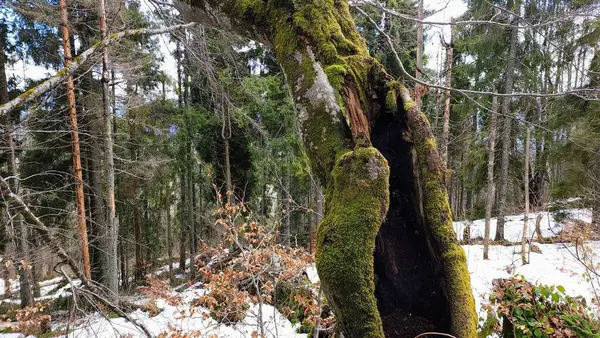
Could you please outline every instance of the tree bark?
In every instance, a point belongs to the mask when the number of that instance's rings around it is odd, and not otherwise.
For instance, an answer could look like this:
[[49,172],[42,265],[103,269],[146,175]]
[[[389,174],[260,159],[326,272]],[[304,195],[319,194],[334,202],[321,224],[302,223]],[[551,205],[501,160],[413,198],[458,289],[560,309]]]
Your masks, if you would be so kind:
[[[91,279],[91,270],[87,231],[85,201],[82,171],[77,114],[75,102],[75,90],[72,75],[66,78],[67,98],[69,113],[70,131],[72,142],[72,146],[73,168],[75,181],[77,216],[77,221],[80,239],[80,246],[82,255],[85,277]],[[71,48],[70,43],[66,0],[60,0],[61,31],[65,64],[65,68],[71,65]]]
[[527,131],[525,145],[525,160],[524,167],[525,165],[524,178],[525,206],[524,221],[522,237],[521,244],[521,257],[523,265],[527,264],[527,256],[526,249],[527,251],[528,234],[529,212],[529,177],[530,155],[530,137],[531,131],[529,126],[527,126]]
[[[509,165],[511,142],[511,134],[512,116],[510,104],[512,99],[508,96],[503,97],[502,112],[504,117],[504,121],[502,133],[502,159],[499,186],[498,215],[495,239],[497,241],[504,241],[504,230],[505,218],[507,211],[507,194],[509,182]],[[518,40],[518,28],[515,26],[511,28],[511,35],[504,90],[505,94],[510,94],[513,90],[513,86],[514,72],[516,60],[516,52]],[[515,17],[512,22],[519,23]]]
[[[594,199],[592,217],[592,223],[598,228],[600,228],[600,155],[596,155],[596,162],[594,172]],[[598,149],[597,153],[600,153],[600,149]]]
[[[423,35],[423,24],[418,22],[417,29],[417,39],[416,62],[416,69],[415,78],[420,80],[422,76],[421,71],[423,68],[422,56],[423,54],[423,43],[424,39]],[[420,110],[422,104],[421,100],[422,94],[420,89],[421,85],[416,83],[415,98],[415,102]],[[423,4],[424,0],[418,0],[418,19],[423,20],[424,11]]]
[[274,2],[229,0],[191,1],[192,9],[181,3],[177,4],[182,14],[190,19],[234,31],[273,47],[284,74],[297,110],[302,137],[314,172],[327,189],[324,216],[317,232],[316,263],[324,292],[336,316],[337,324],[346,337],[412,337],[427,331],[447,332],[462,338],[475,338],[477,321],[465,255],[454,234],[445,185],[446,169],[441,159],[429,124],[410,97],[406,88],[386,73],[378,62],[371,57],[351,18],[347,1],[285,1]]
[[494,171],[495,149],[495,142],[497,125],[497,111],[498,107],[497,100],[497,96],[492,96],[492,107],[489,137],[488,164],[486,198],[486,210],[484,236],[483,259],[485,260],[489,259],[489,245],[492,210],[494,199]]
[[[113,129],[112,116],[110,108],[109,87],[110,77],[108,53],[108,44],[102,46],[102,86],[103,100],[104,142],[105,167],[106,183],[104,196],[106,201],[107,215],[104,232],[103,247],[107,259],[106,274],[106,287],[116,296],[118,293],[118,257],[117,253],[118,239],[118,231],[116,221],[116,214],[114,182],[115,178],[114,171],[114,165],[113,140],[112,131]],[[102,42],[108,40],[108,32],[106,24],[106,17],[105,0],[99,0],[99,24],[102,37]]]
[[448,167],[448,154],[449,132],[449,126],[451,106],[450,103],[451,96],[451,92],[449,88],[451,87],[452,79],[453,54],[454,32],[454,28],[452,28],[451,39],[449,43],[445,45],[446,51],[446,62],[445,66],[446,78],[446,84],[444,109],[443,124],[442,136],[440,141],[441,145],[442,160],[445,166]]
[[181,199],[179,211],[180,229],[180,248],[179,267],[182,273],[185,273],[186,265],[186,249],[187,237],[188,233],[186,224],[187,222],[187,216],[184,211],[186,207],[185,201],[186,197],[185,198],[186,192],[185,176],[182,172],[180,179],[180,199]]
[[[5,50],[4,33],[7,27],[3,24],[0,24],[0,106],[8,102],[9,102],[8,87],[8,82],[6,72],[7,57],[4,52]],[[10,240],[6,225],[3,223],[0,227],[0,254],[5,255]],[[3,264],[1,266],[4,284],[4,295],[7,296],[12,293],[10,278],[10,271],[8,267]],[[7,142],[11,132],[7,132],[11,127],[9,121],[9,117],[5,117],[3,122],[5,123],[3,127],[4,131],[7,135]]]
[[282,195],[285,215],[284,218],[282,236],[282,242],[284,246],[289,247],[291,240],[291,205],[290,186],[291,176],[290,169],[286,167],[283,179],[283,184]]

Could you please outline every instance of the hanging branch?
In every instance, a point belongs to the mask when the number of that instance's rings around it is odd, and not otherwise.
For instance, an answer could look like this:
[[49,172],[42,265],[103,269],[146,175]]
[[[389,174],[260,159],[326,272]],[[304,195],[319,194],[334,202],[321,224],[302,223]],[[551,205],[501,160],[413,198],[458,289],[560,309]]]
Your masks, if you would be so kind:
[[188,28],[197,24],[192,22],[186,24],[176,25],[162,28],[152,29],[148,28],[128,30],[111,34],[105,39],[101,40],[72,60],[72,63],[64,67],[54,75],[40,84],[30,89],[7,103],[0,106],[0,118],[3,118],[4,116],[28,102],[39,97],[75,73],[90,57],[98,51],[126,37],[138,35],[153,35],[165,33],[184,28]]

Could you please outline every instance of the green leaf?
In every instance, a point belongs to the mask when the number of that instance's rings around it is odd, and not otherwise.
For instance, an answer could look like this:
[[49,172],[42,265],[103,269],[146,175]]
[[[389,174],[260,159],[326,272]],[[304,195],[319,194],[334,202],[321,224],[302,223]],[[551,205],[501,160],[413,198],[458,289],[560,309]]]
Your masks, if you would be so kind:
[[534,332],[535,337],[542,337],[542,333],[540,329],[536,329],[532,332]]
[[558,285],[556,288],[562,293],[565,293],[565,289],[562,285]]

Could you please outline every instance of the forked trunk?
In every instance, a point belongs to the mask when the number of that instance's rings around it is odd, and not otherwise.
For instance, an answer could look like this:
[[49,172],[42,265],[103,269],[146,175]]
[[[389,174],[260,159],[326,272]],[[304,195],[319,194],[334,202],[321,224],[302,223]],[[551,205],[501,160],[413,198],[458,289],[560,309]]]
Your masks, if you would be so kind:
[[410,97],[406,88],[387,74],[376,60],[371,57],[351,18],[347,1],[296,1],[286,0],[274,2],[231,0],[192,1],[193,11],[179,2],[180,11],[190,19],[232,30],[272,46],[283,71],[297,110],[303,139],[313,170],[326,188],[324,215],[317,232],[316,262],[323,290],[335,314],[338,325],[345,337],[411,337],[430,331],[449,333],[462,338],[475,338],[477,321],[465,255],[454,234],[445,181],[446,171],[427,120]]

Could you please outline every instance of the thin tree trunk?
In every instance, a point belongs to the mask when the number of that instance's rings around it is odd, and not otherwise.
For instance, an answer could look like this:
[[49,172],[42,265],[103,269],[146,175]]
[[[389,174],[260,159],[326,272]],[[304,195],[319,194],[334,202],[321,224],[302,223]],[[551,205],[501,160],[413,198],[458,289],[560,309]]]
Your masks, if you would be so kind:
[[180,196],[181,200],[180,204],[181,208],[179,209],[180,229],[180,268],[182,273],[184,273],[186,268],[186,247],[188,233],[186,224],[187,222],[186,216],[184,211],[186,207],[185,200],[186,202],[186,191],[185,176],[182,172],[180,179]]
[[[17,214],[11,221],[15,234],[15,246],[17,253],[23,264],[19,264],[18,270],[20,287],[21,308],[32,306],[34,301],[33,285],[33,280],[29,265],[31,261],[29,253],[27,225],[23,222],[23,215]],[[8,150],[8,163],[7,167],[9,176],[12,178],[11,189],[17,194],[19,190],[18,163],[13,135],[15,128],[11,116],[4,116],[5,125],[4,128],[4,133]],[[8,92],[8,85],[6,77],[6,58],[3,48],[0,52],[2,70],[0,70],[0,105],[9,101]],[[5,272],[4,276],[5,280],[5,295],[10,295],[10,281],[7,277],[9,273]],[[2,224],[2,235],[7,237],[1,239],[4,241],[8,239],[4,224]],[[4,39],[0,36],[0,47],[4,47]],[[3,24],[0,33],[2,35],[4,28]],[[3,243],[4,249],[6,245]]]
[[[5,48],[4,37],[6,30],[6,25],[1,23],[0,24],[0,106],[8,102],[9,102],[8,87],[8,83],[6,73],[7,56],[4,54]],[[9,234],[5,224],[0,224],[0,255],[5,255],[9,241]],[[1,264],[0,268],[2,272],[4,284],[4,295],[8,296],[12,293],[10,278],[10,271],[8,267],[3,264]],[[11,129],[10,117],[7,116],[3,122],[6,122],[3,128],[5,133],[7,134],[7,141],[11,136],[10,132],[6,132]]]
[[191,142],[190,141],[188,151],[189,161],[187,167],[187,178],[186,183],[187,193],[186,197],[187,206],[188,226],[189,232],[188,237],[190,248],[190,280],[194,280],[196,275],[195,262],[195,258],[197,251],[195,238],[196,234],[195,230],[194,207],[194,200],[193,187],[194,183],[193,172],[191,167],[192,163]]
[[283,236],[282,243],[284,246],[289,247],[291,240],[291,206],[290,185],[291,177],[290,168],[286,168],[283,180],[283,191],[282,196],[284,204],[285,216],[283,225],[282,238]]
[[[107,258],[106,275],[106,287],[116,296],[118,292],[118,258],[117,254],[118,236],[118,232],[117,225],[115,221],[116,213],[114,184],[115,176],[114,172],[113,137],[113,130],[112,115],[110,110],[109,87],[109,71],[108,48],[104,45],[102,51],[102,82],[103,106],[105,154],[106,188],[105,196],[107,212],[107,218],[104,233],[105,237],[103,246]],[[105,0],[99,0],[99,25],[102,36],[102,40],[107,40],[108,36],[108,31],[106,25],[106,17]]]
[[[594,200],[592,218],[592,223],[598,228],[600,228],[600,156],[596,154],[596,159],[594,183]],[[596,152],[600,153],[600,149]]]
[[[509,172],[511,141],[511,134],[512,116],[510,104],[511,104],[511,98],[507,96],[503,98],[502,111],[504,118],[504,123],[502,133],[502,159],[499,186],[498,215],[495,239],[497,241],[504,241],[504,230],[505,218],[507,211],[507,193],[509,182]],[[516,59],[516,53],[518,38],[518,29],[516,26],[511,28],[511,35],[505,84],[505,94],[510,94],[513,90],[513,82]],[[518,23],[515,17],[512,22]]]
[[448,167],[448,154],[449,132],[449,126],[451,106],[450,105],[451,93],[450,88],[452,84],[452,74],[453,58],[454,28],[452,28],[451,33],[451,39],[449,43],[445,45],[446,51],[446,62],[445,66],[446,78],[445,87],[446,85],[445,96],[444,111],[442,136],[440,142],[441,155],[444,166]]
[[[16,248],[17,254],[21,261],[18,268],[20,289],[21,307],[24,308],[29,306],[33,306],[34,301],[33,284],[33,280],[30,267],[31,261],[29,247],[27,225],[23,222],[23,218],[21,214],[17,214],[11,224],[15,230]],[[6,134],[9,151],[8,173],[12,178],[11,190],[18,195],[19,188],[17,160],[12,130],[13,128],[12,123],[8,123],[7,127],[10,131]]]
[[[416,70],[415,77],[420,80],[422,76],[421,71],[423,67],[422,54],[423,56],[423,24],[418,22],[417,27],[417,40],[416,63]],[[422,94],[420,91],[421,85],[417,84],[416,86],[415,101],[420,110],[422,104],[421,99]],[[423,20],[423,4],[424,0],[418,0],[418,16],[419,20]]]
[[139,184],[139,179],[134,178],[134,195],[135,193],[133,210],[134,222],[135,249],[135,278],[138,282],[144,279],[143,270],[143,266],[144,264],[142,254],[142,220],[140,206],[140,197],[139,199],[140,191]]
[[224,146],[224,159],[226,186],[227,191],[226,193],[227,201],[230,205],[232,202],[233,188],[231,175],[230,154],[230,141],[228,137],[224,136],[223,138]]
[[170,190],[170,184],[167,184],[165,191],[165,202],[166,214],[167,236],[167,242],[166,246],[169,263],[169,279],[172,280],[173,278],[173,252],[172,248],[173,248],[172,226],[171,221],[171,198],[172,194]]
[[530,202],[529,197],[529,177],[530,155],[530,137],[531,131],[530,126],[527,126],[527,132],[525,146],[525,164],[524,181],[525,203],[525,209],[523,231],[522,235],[521,248],[521,257],[523,265],[527,264],[527,256],[526,252],[528,239],[529,207]]
[[[70,132],[72,141],[72,146],[73,168],[75,180],[77,219],[84,270],[86,278],[91,279],[91,269],[88,243],[86,219],[85,199],[80,152],[80,146],[75,96],[75,90],[72,76],[69,76],[66,81],[67,93],[67,99],[69,111]],[[71,48],[70,43],[66,0],[60,0],[61,32],[63,43],[64,59],[66,68],[71,65]]]
[[486,196],[485,225],[484,234],[483,260],[489,259],[489,245],[492,209],[494,200],[494,170],[495,148],[495,142],[497,125],[497,111],[498,107],[497,100],[497,96],[492,96],[492,107],[489,137],[488,164]]

